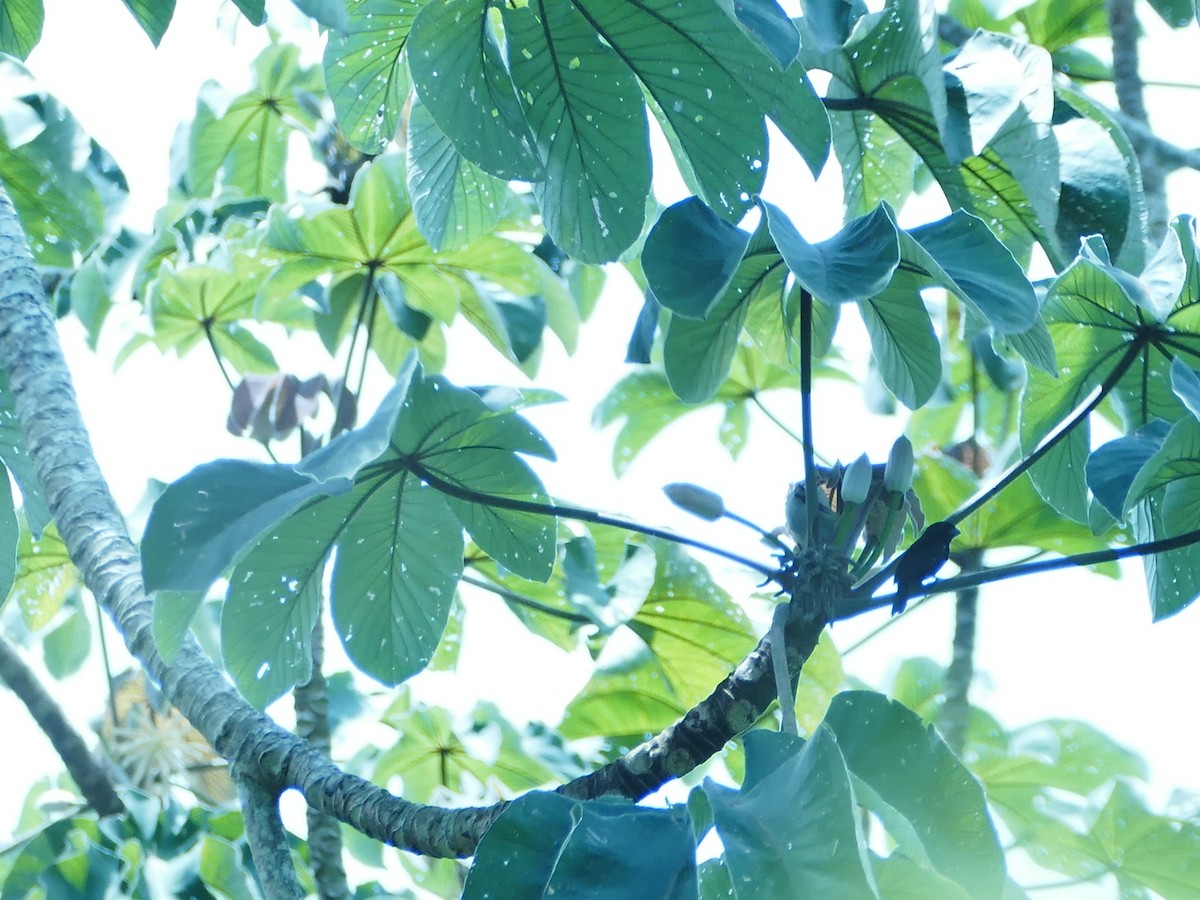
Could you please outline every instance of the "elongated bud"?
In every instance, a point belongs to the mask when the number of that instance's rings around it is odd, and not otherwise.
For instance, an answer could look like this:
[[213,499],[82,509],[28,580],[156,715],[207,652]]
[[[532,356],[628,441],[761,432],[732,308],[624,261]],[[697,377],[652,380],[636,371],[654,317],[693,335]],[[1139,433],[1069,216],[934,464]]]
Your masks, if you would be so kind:
[[913,471],[914,455],[912,443],[907,437],[903,435],[894,442],[884,473],[884,485],[887,490],[896,493],[905,493],[911,488]]
[[872,465],[866,454],[862,454],[851,464],[843,477],[841,484],[841,496],[844,502],[859,504],[865,502],[870,492],[873,475]]
[[705,520],[714,521],[725,515],[726,509],[722,498],[715,493],[690,483],[672,483],[664,486],[663,491],[671,502],[678,507]]

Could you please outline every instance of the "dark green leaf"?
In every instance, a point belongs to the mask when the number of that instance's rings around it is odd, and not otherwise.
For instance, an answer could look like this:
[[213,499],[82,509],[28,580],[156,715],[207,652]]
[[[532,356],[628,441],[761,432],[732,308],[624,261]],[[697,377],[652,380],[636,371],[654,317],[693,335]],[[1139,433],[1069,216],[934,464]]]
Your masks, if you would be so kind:
[[548,235],[573,257],[592,264],[614,260],[640,236],[645,215],[644,199],[650,190],[649,132],[639,84],[610,43],[602,42],[587,18],[573,4],[537,4],[502,7],[511,76],[546,176],[532,185]]
[[796,57],[799,50],[799,36],[789,16],[775,0],[741,0],[735,7],[735,13],[739,22],[765,47],[770,51],[777,64],[786,69]]
[[1163,445],[1170,426],[1160,420],[1155,420],[1137,431],[1102,445],[1088,456],[1086,471],[1087,484],[1095,497],[1115,519],[1123,519],[1126,508],[1126,500],[1135,478],[1147,462]]
[[881,208],[851,222],[830,239],[816,244],[805,241],[785,214],[771,204],[763,202],[762,206],[774,241],[793,275],[811,294],[830,304],[862,301],[880,292],[888,283],[900,259],[896,228],[886,210]]
[[683,807],[664,810],[609,802],[580,802],[552,793],[533,792],[512,801],[481,840],[463,894],[465,900],[480,900],[491,897],[537,897],[552,896],[602,898],[659,897],[676,900],[697,896],[694,847],[689,818]]
[[704,789],[712,805],[716,828],[725,848],[725,858],[740,900],[803,897],[875,898],[860,853],[854,794],[846,766],[833,733],[822,725],[809,741],[750,789],[740,793],[707,781]]
[[908,234],[937,265],[929,274],[933,281],[942,285],[980,312],[998,334],[1011,334],[1024,331],[1034,325],[1039,309],[1035,293],[1019,264],[979,218],[960,210],[945,219],[909,230]]
[[250,541],[309,499],[343,493],[352,487],[347,478],[321,482],[290,467],[233,460],[220,460],[200,466],[166,488],[155,504],[148,519],[142,545],[143,577],[147,591],[163,590],[203,591],[231,564]]
[[[488,16],[486,0],[449,0],[425,5],[412,23],[411,48],[407,56],[417,92],[442,131],[446,133],[464,156],[492,175],[507,179],[516,178],[530,181],[546,177],[533,139]],[[398,107],[392,113],[399,116]]]
[[646,278],[658,302],[675,314],[691,319],[706,319],[737,273],[747,249],[749,236],[717,215],[698,197],[690,197],[666,209],[647,236],[642,255],[642,263]]
[[884,383],[897,399],[911,409],[919,408],[931,397],[941,378],[941,350],[928,313],[920,296],[921,276],[900,270],[884,290],[858,305],[870,338],[875,360]]

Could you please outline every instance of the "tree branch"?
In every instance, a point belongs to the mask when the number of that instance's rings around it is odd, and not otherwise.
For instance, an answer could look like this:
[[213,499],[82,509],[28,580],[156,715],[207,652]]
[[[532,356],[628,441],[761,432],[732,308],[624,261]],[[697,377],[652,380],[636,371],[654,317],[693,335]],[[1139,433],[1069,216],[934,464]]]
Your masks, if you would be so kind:
[[109,775],[68,720],[57,703],[46,691],[10,642],[0,635],[0,678],[27,708],[32,718],[50,741],[90,807],[102,816],[123,813],[126,806],[117,794]]
[[[297,735],[327,756],[331,756],[331,734],[329,722],[329,700],[327,683],[323,673],[324,657],[324,626],[319,616],[311,634],[312,675],[305,684],[295,686],[294,697]],[[342,859],[343,845],[340,824],[332,816],[310,805],[306,811],[310,857],[319,897],[323,900],[347,900],[352,896]]]
[[265,897],[271,900],[302,900],[306,895],[300,884],[287,842],[287,835],[280,816],[277,793],[257,783],[251,773],[234,771],[234,779],[236,783],[245,827],[245,834],[255,865],[256,872]]

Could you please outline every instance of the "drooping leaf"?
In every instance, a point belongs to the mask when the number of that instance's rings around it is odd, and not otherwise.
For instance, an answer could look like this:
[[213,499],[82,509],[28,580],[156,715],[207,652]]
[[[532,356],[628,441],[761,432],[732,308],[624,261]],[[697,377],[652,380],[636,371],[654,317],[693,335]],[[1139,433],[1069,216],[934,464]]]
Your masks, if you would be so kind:
[[971,897],[1000,899],[1006,882],[1004,857],[981,787],[930,726],[925,726],[914,713],[878,694],[856,690],[839,695],[831,706],[825,723],[835,736],[846,766],[855,777],[858,799],[879,817],[905,857],[920,862],[966,889]]
[[462,156],[436,124],[422,103],[415,101],[410,110],[408,125],[408,186],[418,227],[431,248],[436,251],[461,247],[490,232],[500,219],[506,190],[505,184]]
[[812,896],[874,898],[860,849],[861,840],[856,821],[855,792],[837,740],[828,727],[822,725],[796,753],[780,752],[780,764],[748,790],[737,792],[708,780],[703,787],[713,809],[714,822],[725,849],[725,860],[740,898],[766,898]]
[[173,16],[175,5],[175,0],[122,0],[122,1],[154,45],[158,46],[167,29]]
[[649,285],[659,303],[676,314],[689,319],[707,319],[717,301],[728,289],[748,249],[748,235],[721,218],[696,196],[679,202],[664,211],[647,236],[642,255],[642,265]]
[[615,802],[580,802],[553,793],[531,792],[510,803],[480,842],[463,894],[464,900],[481,900],[490,896],[533,897],[570,894],[583,884],[590,885],[589,896],[609,898],[651,896],[677,900],[696,896],[694,847],[689,818],[684,808],[656,809]]
[[744,247],[734,270],[701,321],[673,315],[667,326],[663,349],[663,365],[672,389],[684,402],[703,402],[713,397],[729,374],[744,326],[756,305],[769,306],[774,314],[764,314],[764,331],[786,343],[790,337],[782,293],[787,273],[783,260],[769,234],[765,220],[761,221]]
[[40,39],[44,22],[44,10],[42,0],[6,0],[0,7],[0,51],[16,58],[24,60]]
[[885,209],[881,208],[849,223],[828,240],[813,244],[806,241],[783,212],[771,204],[763,202],[762,206],[773,239],[793,275],[811,294],[829,304],[857,302],[875,295],[887,285],[900,259],[896,227]]
[[397,134],[401,113],[409,91],[407,71],[400,59],[415,17],[423,4],[419,2],[395,2],[391,0],[348,0],[345,7],[349,28],[345,33],[335,32],[330,34],[323,58],[324,80],[335,109],[341,129],[352,146],[366,153],[379,153]]

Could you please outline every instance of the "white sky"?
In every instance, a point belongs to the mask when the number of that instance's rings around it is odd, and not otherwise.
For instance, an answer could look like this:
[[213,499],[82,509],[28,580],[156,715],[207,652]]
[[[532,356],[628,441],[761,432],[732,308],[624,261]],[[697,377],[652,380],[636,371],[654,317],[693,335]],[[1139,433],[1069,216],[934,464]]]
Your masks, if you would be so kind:
[[[1156,807],[1175,786],[1200,791],[1194,748],[1200,744],[1200,721],[1192,709],[1195,686],[1200,683],[1200,610],[1194,606],[1167,622],[1151,625],[1140,564],[1132,564],[1120,582],[1064,572],[985,588],[981,602],[977,664],[980,674],[971,698],[1011,727],[1049,717],[1083,719],[1142,754],[1151,763]],[[177,124],[191,116],[199,86],[217,76],[234,89],[245,88],[249,62],[262,44],[262,35],[227,14],[221,32],[212,26],[219,4],[209,0],[182,2],[161,48],[156,52],[116,0],[96,4],[49,0],[46,35],[28,64],[42,84],[63,101],[122,166],[132,187],[132,224],[145,228],[165,195],[168,147]],[[567,394],[572,404],[534,411],[530,416],[558,450],[560,463],[539,467],[552,494],[571,502],[637,515],[646,522],[755,553],[754,541],[740,532],[691,519],[668,505],[659,490],[667,481],[693,481],[718,491],[738,513],[769,525],[780,523],[785,486],[800,475],[799,450],[760,418],[751,425],[753,439],[737,464],[715,447],[717,412],[706,410],[653,444],[620,483],[609,479],[612,435],[592,432],[589,422],[596,401],[621,374],[625,340],[640,302],[630,294],[610,291],[571,361],[559,351],[548,351],[540,383]],[[64,323],[62,334],[100,462],[124,508],[132,508],[149,477],[171,480],[199,463],[218,456],[248,455],[254,447],[223,434],[227,395],[212,362],[197,353],[180,363],[143,349],[115,376],[108,361],[89,355],[72,323]],[[465,708],[476,700],[495,700],[519,717],[553,721],[586,676],[585,667],[526,635],[505,616],[483,616],[488,631],[468,630],[459,673],[423,679],[426,691]],[[908,615],[847,661],[851,673],[879,686],[899,659],[917,654],[948,662],[954,602],[946,596]],[[899,418],[845,416],[863,405],[858,387],[820,383],[815,405],[819,451],[849,460],[865,450],[879,461],[904,425]],[[6,692],[0,692],[0,715],[10,728],[6,746],[27,748],[18,776],[4,780],[0,809],[12,809],[34,773],[59,769],[47,746]],[[1146,60],[1146,78],[1189,80],[1174,60],[1195,58],[1196,26],[1179,36],[1151,26],[1156,50]],[[1161,89],[1150,96],[1158,132],[1189,147],[1200,144],[1198,117],[1171,113],[1182,102],[1194,108],[1194,95]],[[487,349],[476,354],[460,344],[452,349],[449,375],[457,381],[522,383],[522,376]],[[775,147],[767,198],[811,208],[818,193],[807,178],[790,178]],[[1174,210],[1200,212],[1195,172],[1173,178]],[[99,713],[96,669],[68,683],[93,701],[73,711],[82,723]],[[885,619],[882,612],[834,627],[834,642],[845,647]],[[280,352],[285,365],[304,377],[313,372],[308,344]],[[523,649],[498,661],[486,647],[510,639]],[[835,228],[810,217],[797,220],[810,239]],[[778,414],[799,421],[786,396],[773,400]],[[101,350],[109,354],[124,341],[112,328]],[[670,183],[659,182],[660,200],[672,202]],[[240,40],[236,50],[228,44],[231,17]],[[459,336],[473,349],[480,340],[460,330]],[[0,834],[13,823],[0,814]]]

